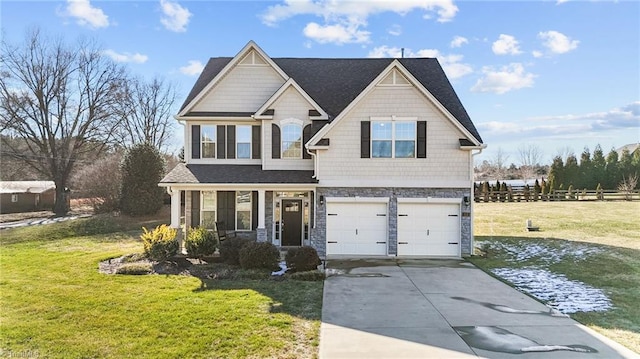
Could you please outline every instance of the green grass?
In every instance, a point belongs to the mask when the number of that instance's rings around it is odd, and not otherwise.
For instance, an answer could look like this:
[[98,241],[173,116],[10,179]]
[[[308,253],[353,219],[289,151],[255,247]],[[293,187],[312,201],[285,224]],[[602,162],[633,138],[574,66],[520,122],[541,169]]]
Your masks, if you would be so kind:
[[[570,315],[571,317],[637,352],[640,352],[640,308],[638,302],[640,292],[640,202],[538,202],[534,203],[476,203],[474,229],[477,242],[493,244],[489,249],[487,258],[473,257],[469,261],[488,271],[494,268],[509,267],[514,268],[535,267],[566,275],[569,279],[578,280],[604,291],[610,298],[614,308],[606,312],[582,312]],[[513,261],[514,254],[499,249],[498,244],[506,244],[523,248],[529,245],[542,245],[558,252],[563,248],[581,248],[597,249],[594,253],[583,258],[565,255],[557,264],[544,257],[534,257],[519,261]],[[530,218],[541,232],[525,232],[525,221]]]
[[219,357],[229,358],[264,357],[300,358],[317,356],[317,350],[322,297],[322,282],[237,280],[200,280],[194,277],[157,275],[139,276],[98,274],[97,265],[101,260],[142,250],[138,237],[140,225],[151,226],[140,221],[106,216],[92,219],[34,227],[4,230],[0,234],[0,309],[0,353],[36,353],[42,357],[69,358],[178,357],[182,358]]

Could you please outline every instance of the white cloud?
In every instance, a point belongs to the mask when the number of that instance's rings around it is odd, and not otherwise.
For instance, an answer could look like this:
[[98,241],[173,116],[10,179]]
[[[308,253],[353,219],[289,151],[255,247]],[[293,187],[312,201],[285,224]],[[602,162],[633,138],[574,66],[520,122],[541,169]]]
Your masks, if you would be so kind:
[[600,136],[606,137],[605,133],[631,129],[637,129],[640,125],[640,100],[625,106],[611,109],[607,111],[579,114],[553,115],[549,116],[528,118],[518,122],[501,122],[493,121],[477,124],[478,129],[490,137],[517,138],[542,138],[546,139],[553,138],[582,138]]
[[188,9],[183,7],[176,2],[172,2],[168,0],[160,0],[161,9],[164,16],[160,20],[166,29],[171,31],[178,32],[185,32],[188,24],[192,15],[192,14]]
[[133,54],[125,52],[126,53],[118,53],[115,51],[110,49],[106,49],[103,53],[108,56],[112,59],[117,62],[133,63],[137,63],[141,64],[146,62],[148,59],[149,56],[137,53]]
[[538,35],[539,38],[543,40],[543,45],[553,53],[557,54],[561,54],[566,53],[575,49],[578,47],[579,41],[577,40],[573,40],[567,36],[559,32],[551,30],[553,31],[540,32]]
[[73,17],[77,19],[77,23],[83,26],[87,26],[96,29],[110,26],[108,16],[104,13],[102,9],[92,6],[89,0],[67,0],[66,15]]
[[512,63],[507,66],[497,69],[490,67],[482,67],[483,77],[478,80],[471,90],[475,92],[492,92],[498,94],[503,94],[510,91],[533,86],[536,75],[526,72],[523,65],[519,63]]
[[364,43],[369,41],[370,32],[361,30],[357,27],[349,24],[345,25],[341,24],[327,25],[320,25],[314,22],[310,22],[304,29],[303,32],[305,36],[320,43],[333,43],[337,44],[354,43]]
[[464,44],[468,44],[469,42],[467,38],[460,36],[455,36],[451,42],[450,45],[451,48],[456,48],[460,47]]
[[[422,57],[437,58],[447,76],[452,80],[460,78],[473,72],[473,68],[468,64],[462,62],[464,56],[455,54],[443,54],[435,49],[422,49],[415,52],[410,49],[405,49],[404,56],[407,57]],[[385,57],[400,58],[402,55],[402,49],[397,47],[390,47],[385,45],[383,46],[377,47],[370,51],[368,55],[369,58],[381,58]]]
[[199,61],[195,60],[190,60],[187,65],[179,68],[180,72],[186,75],[193,76],[199,75],[202,71],[204,69],[204,65]]
[[399,25],[395,24],[391,26],[388,31],[389,34],[394,36],[398,36],[402,34],[402,27]]
[[[458,10],[452,0],[415,0],[393,1],[372,1],[350,0],[339,1],[333,0],[284,0],[281,4],[270,6],[261,16],[262,22],[269,26],[274,26],[284,20],[300,15],[314,15],[325,20],[322,25],[315,22],[308,23],[304,29],[305,35],[311,34],[313,40],[329,42],[334,38],[337,43],[354,42],[364,43],[369,42],[369,36],[370,32],[363,30],[367,25],[367,18],[372,15],[387,12],[391,12],[403,15],[415,10],[423,10],[425,18],[429,18],[432,13],[437,13],[437,22],[448,22],[454,18]],[[394,35],[395,30],[389,32]]]
[[519,44],[517,40],[516,40],[514,36],[504,34],[500,34],[499,39],[495,41],[492,45],[492,50],[495,54],[500,55],[516,55],[522,53],[519,48]]
[[533,51],[532,52],[533,57],[538,58],[542,57],[543,55],[544,54],[540,51],[535,50]]

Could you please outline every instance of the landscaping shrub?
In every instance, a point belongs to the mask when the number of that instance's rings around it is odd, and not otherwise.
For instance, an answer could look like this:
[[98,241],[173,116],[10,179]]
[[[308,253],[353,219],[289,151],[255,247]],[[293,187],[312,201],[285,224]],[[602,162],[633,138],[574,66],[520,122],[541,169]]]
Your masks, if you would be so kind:
[[116,270],[116,274],[135,275],[143,275],[148,274],[152,272],[152,265],[149,263],[126,263],[121,266]]
[[150,231],[143,227],[144,232],[140,237],[143,242],[145,255],[150,259],[156,261],[163,261],[175,255],[178,251],[179,247],[179,243],[176,238],[177,230],[164,224],[163,224]]
[[241,264],[239,258],[241,249],[250,242],[248,239],[238,238],[228,238],[220,243],[220,257],[222,261],[228,264],[237,265]]
[[239,260],[240,264],[243,269],[262,268],[272,270],[279,270],[280,253],[276,246],[271,243],[265,242],[250,242],[240,249]]
[[321,261],[315,249],[308,246],[296,248],[290,248],[285,256],[285,260],[288,268],[293,272],[303,272],[317,269],[317,266],[321,264]]
[[200,258],[214,254],[217,248],[217,240],[212,232],[211,232],[204,227],[197,227],[189,230],[185,243],[186,250],[189,256],[196,258]]

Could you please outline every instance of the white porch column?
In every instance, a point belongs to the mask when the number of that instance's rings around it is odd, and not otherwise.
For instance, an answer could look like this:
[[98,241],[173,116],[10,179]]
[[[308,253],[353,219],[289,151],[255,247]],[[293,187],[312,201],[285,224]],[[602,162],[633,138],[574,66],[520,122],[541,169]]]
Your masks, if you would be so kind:
[[267,235],[267,231],[265,227],[266,207],[266,191],[259,188],[258,193],[258,222],[256,232],[256,238],[258,242],[265,242],[268,240]]
[[257,228],[265,228],[265,213],[266,203],[265,195],[266,191],[264,190],[258,190],[258,224]]
[[181,198],[181,191],[179,190],[171,189],[171,228],[180,228],[180,220]]

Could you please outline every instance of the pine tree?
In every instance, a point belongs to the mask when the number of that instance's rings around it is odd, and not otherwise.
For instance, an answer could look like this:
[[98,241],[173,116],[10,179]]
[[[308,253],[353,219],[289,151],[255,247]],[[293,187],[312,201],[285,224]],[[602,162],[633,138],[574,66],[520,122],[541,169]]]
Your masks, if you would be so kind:
[[578,179],[574,183],[577,188],[595,188],[592,160],[591,162],[591,155],[589,150],[586,146],[581,155],[579,167],[579,174]]
[[134,146],[128,150],[124,157],[121,165],[122,177],[121,198],[120,196],[121,209],[123,213],[135,216],[151,214],[155,213],[162,207],[164,192],[162,188],[158,186],[158,182],[161,180],[164,173],[164,161],[158,150],[152,145],[143,143]]
[[603,183],[606,179],[606,160],[604,156],[603,152],[599,144],[598,144],[594,150],[591,163],[592,163],[592,186],[589,186],[590,189],[599,184]]
[[563,183],[570,185],[570,184],[574,184],[579,180],[580,176],[580,171],[576,156],[572,154],[567,157],[567,159],[565,163],[564,170],[565,177]]
[[[555,156],[551,165],[549,173],[549,182],[560,183],[564,182],[565,178],[564,164],[561,156]],[[552,189],[556,189],[553,186]]]
[[618,154],[613,147],[606,157],[606,164],[605,171],[606,173],[605,184],[603,185],[604,189],[611,190],[616,189],[618,184],[622,179],[619,168],[618,158]]

